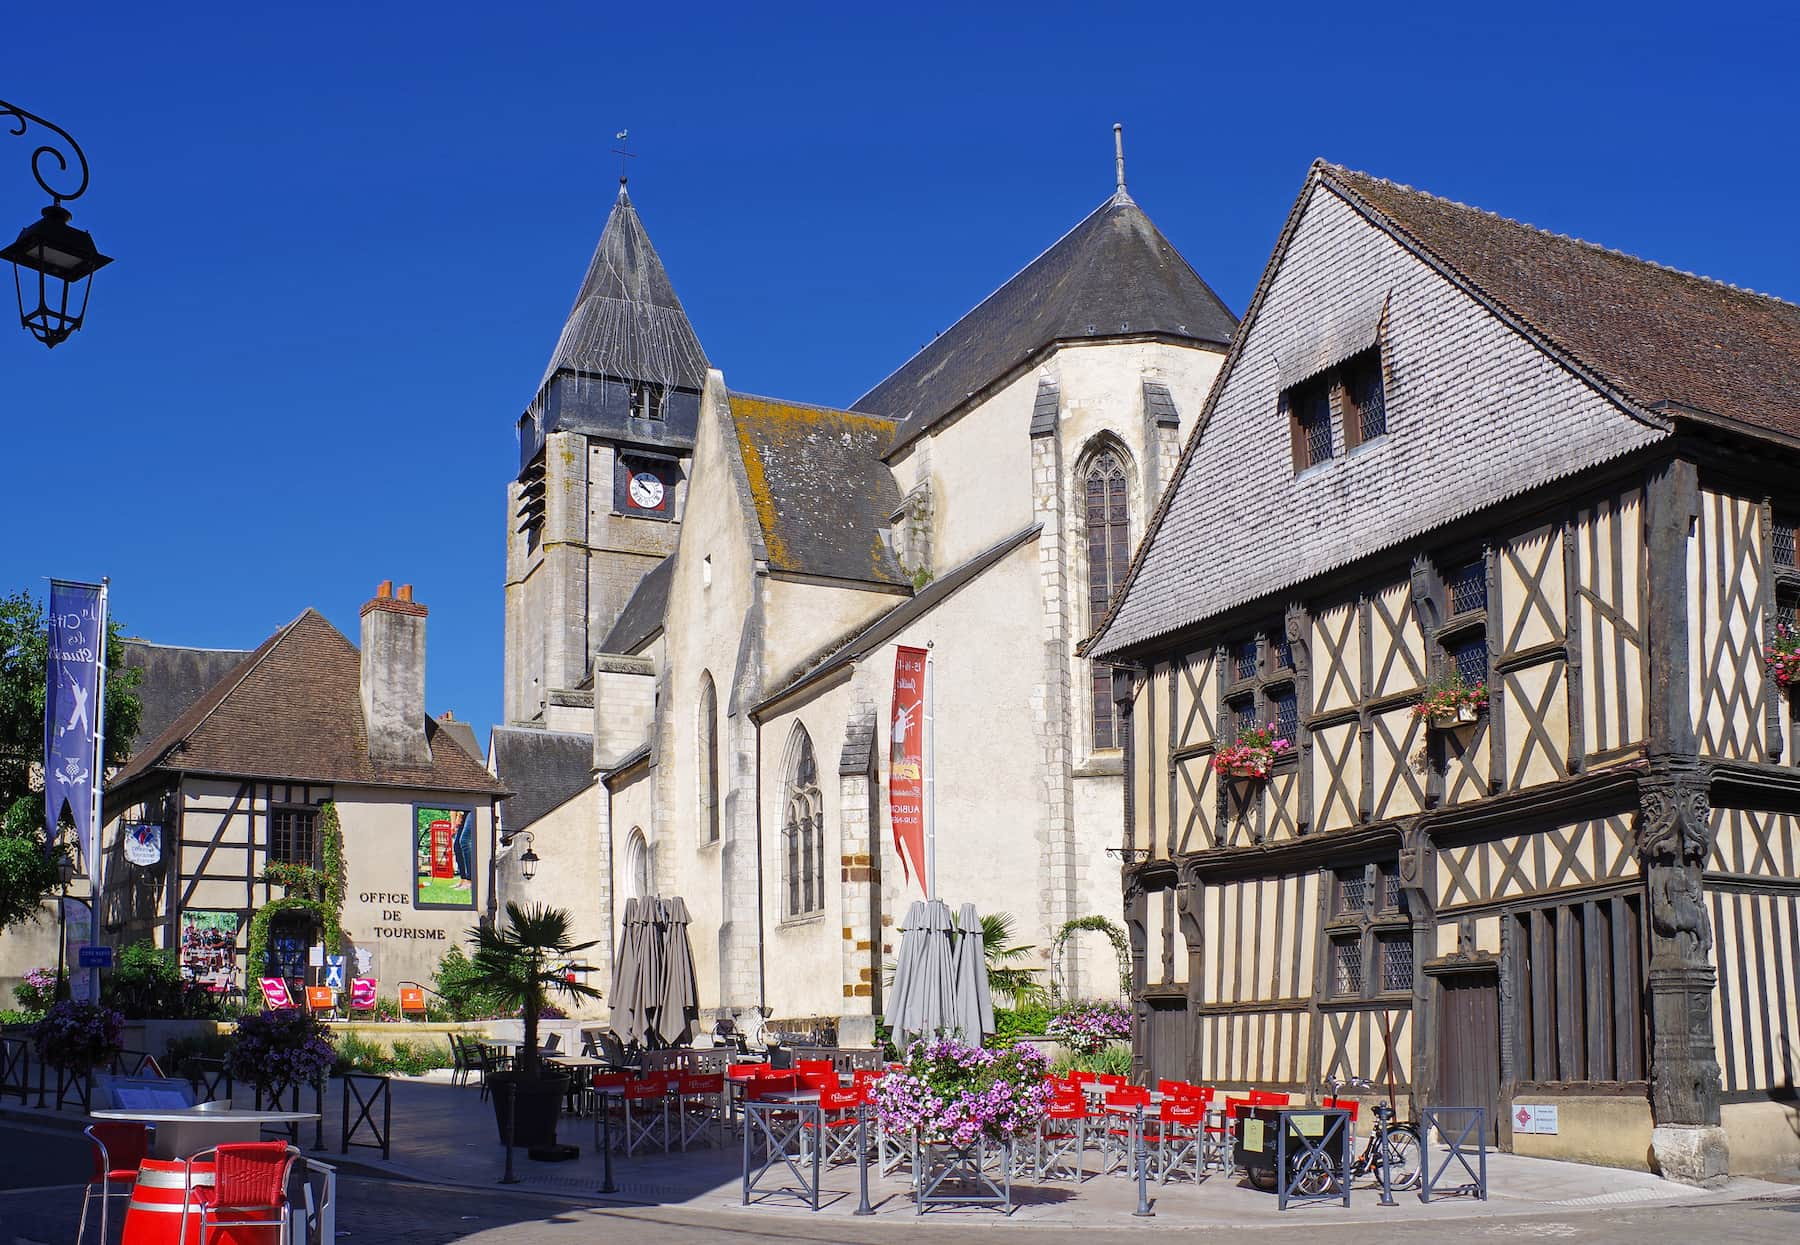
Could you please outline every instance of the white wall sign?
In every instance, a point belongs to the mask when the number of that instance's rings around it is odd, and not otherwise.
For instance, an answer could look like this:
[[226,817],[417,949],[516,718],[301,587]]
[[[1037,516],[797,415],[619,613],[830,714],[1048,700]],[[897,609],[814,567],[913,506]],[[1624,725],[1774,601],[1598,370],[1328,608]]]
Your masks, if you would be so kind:
[[1558,1105],[1520,1104],[1516,1103],[1513,1108],[1512,1119],[1514,1133],[1555,1135],[1559,1132]]

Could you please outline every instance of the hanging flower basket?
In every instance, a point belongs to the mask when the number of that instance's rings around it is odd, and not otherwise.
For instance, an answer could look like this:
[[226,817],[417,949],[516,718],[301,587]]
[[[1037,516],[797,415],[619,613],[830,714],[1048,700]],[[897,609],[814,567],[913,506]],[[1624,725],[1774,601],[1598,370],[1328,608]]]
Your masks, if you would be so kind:
[[1447,679],[1431,685],[1413,709],[1414,717],[1427,719],[1432,728],[1442,730],[1456,729],[1477,722],[1488,710],[1488,692],[1485,682],[1465,684],[1459,675],[1453,674]]
[[1267,724],[1241,730],[1233,743],[1220,749],[1213,758],[1213,767],[1218,774],[1229,779],[1263,781],[1269,778],[1277,760],[1292,748],[1291,741],[1278,735],[1274,724]]
[[1784,689],[1800,686],[1800,634],[1786,624],[1779,624],[1764,652],[1766,672]]

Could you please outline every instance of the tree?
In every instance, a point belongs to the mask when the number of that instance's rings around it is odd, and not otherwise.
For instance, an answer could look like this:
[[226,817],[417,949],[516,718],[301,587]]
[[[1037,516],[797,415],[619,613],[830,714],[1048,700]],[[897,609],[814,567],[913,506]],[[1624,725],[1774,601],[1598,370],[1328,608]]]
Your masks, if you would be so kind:
[[982,915],[981,922],[984,949],[990,995],[1009,1000],[1014,1007],[1026,1006],[1041,1000],[1046,994],[1045,986],[1037,977],[1039,970],[1020,966],[1017,962],[1030,954],[1034,946],[1014,944],[1014,917],[1009,913],[1001,912]]
[[[42,605],[26,591],[0,597],[0,929],[34,919],[44,898],[57,887],[55,861],[45,849],[42,802],[42,778],[48,637]],[[123,666],[122,627],[111,621],[107,648],[104,755],[108,768],[124,763],[138,731],[142,705],[135,692],[142,672]]]
[[593,946],[594,942],[574,943],[570,930],[572,919],[570,912],[541,905],[526,907],[509,900],[504,928],[495,922],[470,929],[469,940],[474,949],[471,985],[510,1008],[519,1007],[523,1021],[523,1042],[518,1065],[522,1079],[536,1079],[539,1070],[538,1033],[540,1014],[550,995],[561,994],[573,999],[601,997],[597,989],[567,978],[566,967],[577,954]]

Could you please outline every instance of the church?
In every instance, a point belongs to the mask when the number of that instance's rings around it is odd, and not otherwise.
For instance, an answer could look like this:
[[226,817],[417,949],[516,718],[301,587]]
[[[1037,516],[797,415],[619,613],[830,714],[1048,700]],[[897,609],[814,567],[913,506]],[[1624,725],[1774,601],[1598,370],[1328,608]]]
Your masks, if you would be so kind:
[[[897,645],[930,650],[934,670],[937,892],[950,903],[1008,915],[1040,968],[1066,922],[1095,914],[1119,920],[1124,744],[1109,669],[1075,653],[1107,608],[1229,347],[1237,319],[1126,191],[1122,154],[1113,193],[1022,270],[846,408],[737,392],[698,338],[623,182],[542,381],[518,422],[519,457],[507,504],[505,716],[491,737],[489,764],[512,796],[501,804],[497,895],[570,908],[603,990],[624,900],[652,893],[686,900],[703,1019],[759,1012],[781,1027],[835,1026],[846,1044],[872,1039],[901,917],[925,883],[894,845],[886,748]],[[1071,937],[1053,969],[1064,997],[1119,996],[1121,964],[1103,936]],[[526,846],[542,864],[530,881],[518,869]]]

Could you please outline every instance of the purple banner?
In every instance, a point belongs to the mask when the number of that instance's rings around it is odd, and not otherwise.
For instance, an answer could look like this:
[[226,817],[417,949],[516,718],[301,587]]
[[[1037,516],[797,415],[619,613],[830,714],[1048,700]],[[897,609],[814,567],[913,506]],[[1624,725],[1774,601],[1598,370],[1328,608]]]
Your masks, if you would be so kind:
[[98,869],[94,799],[101,712],[100,668],[103,657],[106,604],[103,586],[51,580],[48,616],[48,650],[45,726],[45,776],[46,826],[50,843],[55,841],[58,825],[66,813],[76,826],[77,840],[91,879]]

